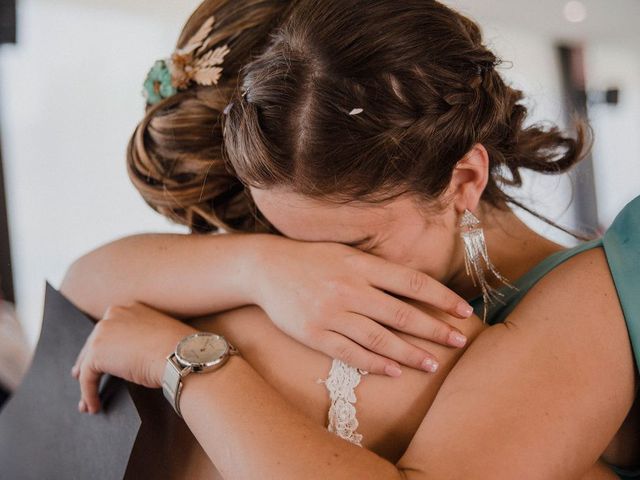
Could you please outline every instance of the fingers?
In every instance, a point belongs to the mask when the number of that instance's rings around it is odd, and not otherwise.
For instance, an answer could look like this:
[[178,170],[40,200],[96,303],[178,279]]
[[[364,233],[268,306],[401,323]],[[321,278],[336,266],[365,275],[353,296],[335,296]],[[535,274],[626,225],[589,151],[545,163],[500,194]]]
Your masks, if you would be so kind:
[[424,302],[452,315],[462,318],[468,318],[473,312],[472,307],[461,297],[444,285],[427,274],[402,265],[396,264],[374,255],[367,254],[367,262],[368,278],[372,285],[393,293]]
[[358,344],[346,337],[334,331],[322,331],[321,340],[327,348],[321,349],[326,353],[332,357],[341,360],[351,366],[371,373],[382,374],[394,377],[399,376],[402,372],[399,364],[393,361],[367,350]]
[[[438,367],[437,359],[431,354],[402,339],[391,331],[374,321],[359,314],[351,313],[341,319],[338,332],[370,351],[378,354],[384,358],[392,359],[404,365],[432,373],[436,371]],[[365,367],[358,367],[367,370]]]
[[71,370],[71,374],[74,378],[79,379],[80,367],[81,364],[87,347],[86,341],[83,347],[79,353],[75,362]]
[[449,324],[424,312],[418,308],[375,288],[371,288],[368,295],[363,295],[355,299],[357,312],[397,330],[444,345],[458,347],[463,347],[466,343],[467,339],[462,332]]
[[98,394],[98,389],[99,383],[102,373],[91,365],[90,362],[85,362],[80,365],[80,369],[79,380],[81,392],[81,399],[79,405],[79,410],[82,406],[82,401],[85,404],[89,413],[97,413],[100,408],[100,402]]
[[84,345],[77,357],[76,361],[71,369],[71,375],[79,381],[81,393],[81,398],[78,404],[78,410],[81,412],[95,413],[100,409],[100,405],[98,393],[99,382],[102,374],[93,367],[93,362],[87,358],[87,352],[90,341],[88,340]]

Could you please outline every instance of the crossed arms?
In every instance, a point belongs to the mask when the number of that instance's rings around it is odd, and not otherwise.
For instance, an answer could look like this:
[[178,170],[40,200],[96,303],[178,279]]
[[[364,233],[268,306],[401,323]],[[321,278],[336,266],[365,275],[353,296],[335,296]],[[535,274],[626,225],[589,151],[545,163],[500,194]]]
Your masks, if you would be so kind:
[[[395,479],[504,478],[583,479],[599,470],[605,479],[608,473],[595,464],[628,413],[634,398],[634,363],[624,321],[601,249],[595,249],[572,258],[543,278],[529,293],[504,324],[495,325],[480,334],[451,371],[403,457],[395,465],[366,450],[342,441],[296,411],[241,358],[234,357],[225,368],[207,375],[188,377],[182,399],[182,412],[190,429],[221,473],[228,478],[366,478]],[[73,288],[63,286],[62,292],[73,297]]]

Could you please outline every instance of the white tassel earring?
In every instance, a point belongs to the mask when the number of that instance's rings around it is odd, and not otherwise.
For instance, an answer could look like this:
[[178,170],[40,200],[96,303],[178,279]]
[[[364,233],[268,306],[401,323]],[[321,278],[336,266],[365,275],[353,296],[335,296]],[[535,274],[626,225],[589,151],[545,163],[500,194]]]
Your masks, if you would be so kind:
[[501,298],[504,294],[498,290],[490,286],[485,275],[486,268],[500,281],[505,285],[517,290],[517,288],[509,283],[507,279],[500,274],[490,260],[488,254],[483,230],[480,226],[480,220],[468,210],[466,208],[459,224],[461,232],[461,236],[464,246],[464,251],[465,267],[467,275],[471,276],[474,286],[480,285],[482,293],[484,306],[483,323],[486,323],[487,310],[488,304],[497,301],[504,303]]

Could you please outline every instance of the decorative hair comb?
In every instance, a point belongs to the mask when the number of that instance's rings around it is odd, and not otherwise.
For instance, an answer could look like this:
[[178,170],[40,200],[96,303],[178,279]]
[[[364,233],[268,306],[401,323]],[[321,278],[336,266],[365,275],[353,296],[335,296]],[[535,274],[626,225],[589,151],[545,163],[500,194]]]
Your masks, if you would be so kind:
[[186,89],[192,82],[203,86],[216,85],[222,72],[221,63],[230,50],[226,44],[203,55],[199,56],[208,46],[207,40],[212,30],[215,18],[211,15],[202,25],[186,44],[183,48],[175,50],[170,57],[157,60],[149,71],[144,82],[142,93],[148,104],[152,105],[175,94],[180,90]]

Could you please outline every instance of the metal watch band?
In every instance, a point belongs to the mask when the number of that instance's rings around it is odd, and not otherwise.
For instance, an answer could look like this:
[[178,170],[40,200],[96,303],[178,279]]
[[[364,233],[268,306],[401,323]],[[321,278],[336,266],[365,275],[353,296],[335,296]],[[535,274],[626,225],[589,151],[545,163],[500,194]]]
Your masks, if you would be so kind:
[[179,399],[183,384],[182,383],[183,372],[191,369],[188,367],[180,367],[175,359],[175,351],[172,354],[168,356],[165,368],[162,385],[163,392],[165,397],[172,406],[179,417],[182,418],[182,417],[179,407]]
[[[189,367],[184,367],[177,362],[175,351],[165,358],[167,359],[163,377],[162,386],[163,394],[172,406],[179,417],[183,419],[179,405],[180,395],[182,391],[183,383],[181,379],[194,371]],[[227,341],[229,347],[223,361],[214,368],[203,372],[206,373],[217,369],[224,365],[231,355],[239,354],[238,349]]]

